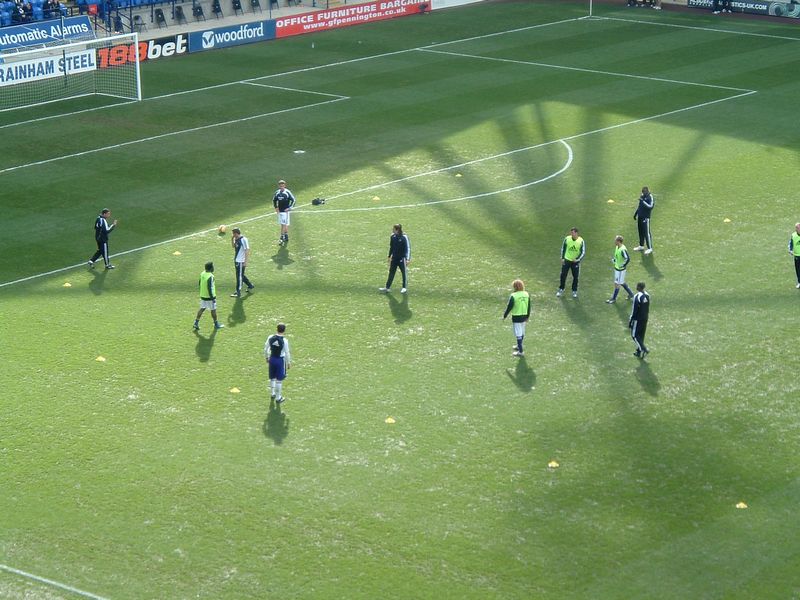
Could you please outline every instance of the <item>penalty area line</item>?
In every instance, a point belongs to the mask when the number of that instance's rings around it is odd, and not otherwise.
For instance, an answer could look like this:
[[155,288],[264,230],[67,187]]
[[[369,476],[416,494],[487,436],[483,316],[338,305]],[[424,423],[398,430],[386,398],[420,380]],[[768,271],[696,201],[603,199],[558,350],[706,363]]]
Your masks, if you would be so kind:
[[47,578],[38,576],[9,566],[4,564],[0,564],[0,570],[28,579],[67,591],[77,595],[95,600],[109,600],[106,598],[53,580]]
[[342,101],[348,97],[336,97],[332,99],[290,108],[253,115],[246,117],[189,128],[111,145],[69,154],[10,167],[0,170],[0,175],[10,172],[26,168],[48,164],[55,162],[121,148],[138,144],[195,132],[242,123],[257,119],[279,115]]

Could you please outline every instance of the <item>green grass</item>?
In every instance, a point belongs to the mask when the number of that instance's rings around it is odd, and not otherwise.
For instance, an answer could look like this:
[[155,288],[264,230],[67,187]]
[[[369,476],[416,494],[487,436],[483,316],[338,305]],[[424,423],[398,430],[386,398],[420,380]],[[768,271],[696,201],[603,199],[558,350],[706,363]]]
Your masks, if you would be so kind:
[[[0,140],[0,203],[4,216],[0,283],[29,279],[0,287],[2,369],[0,376],[0,563],[107,598],[790,598],[800,594],[798,518],[796,310],[799,300],[785,243],[796,220],[798,31],[793,25],[601,6],[601,17],[508,32],[586,15],[578,3],[497,3],[143,64],[144,103],[3,128]],[[633,359],[626,302],[607,307],[614,234],[636,246],[633,210],[642,184],[656,192],[653,257],[634,254],[628,281],[646,280],[653,297],[647,362]],[[287,322],[295,361],[285,387],[289,401],[279,410],[269,405],[262,347],[278,320]],[[588,245],[579,301],[555,299],[560,241],[572,225],[580,226]],[[394,222],[401,222],[413,241],[409,295],[381,296],[388,239]],[[512,327],[500,319],[513,278],[524,278],[534,300],[523,362],[511,357]],[[270,198],[278,178],[286,178],[303,205],[321,194],[329,203],[294,213],[288,253],[278,251]],[[212,229],[240,222],[254,249],[249,273],[257,293],[233,303],[230,240]],[[213,335],[206,315],[199,336],[191,333],[198,275],[207,259],[215,261],[223,330]],[[84,262],[94,251],[91,224],[100,207],[110,206],[121,223],[110,239],[117,270],[60,269]],[[73,598],[76,594],[0,570],[0,597]],[[0,114],[0,126],[79,107],[65,104]]]

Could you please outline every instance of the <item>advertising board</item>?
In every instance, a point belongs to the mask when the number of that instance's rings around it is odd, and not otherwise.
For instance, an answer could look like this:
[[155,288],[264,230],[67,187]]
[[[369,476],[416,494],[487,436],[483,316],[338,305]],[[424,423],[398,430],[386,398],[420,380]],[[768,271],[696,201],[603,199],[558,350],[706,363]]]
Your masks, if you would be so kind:
[[377,0],[375,1],[299,14],[276,19],[276,34],[278,38],[338,28],[425,12],[431,9],[430,0]]
[[191,53],[234,46],[249,43],[275,39],[275,21],[270,19],[227,27],[210,29],[189,34],[189,49]]
[[[772,16],[794,18],[800,18],[800,3],[794,2],[783,2],[759,0],[731,0],[731,9],[735,12],[742,12]],[[687,0],[687,7],[712,10],[713,4],[713,0]]]
[[36,59],[21,61],[10,61],[0,65],[0,87],[9,86],[63,76],[69,74],[88,72],[97,69],[94,50],[86,50],[79,52],[67,53],[63,55],[57,55],[42,57]]
[[10,49],[23,49],[63,40],[74,41],[89,39],[95,39],[95,33],[88,16],[82,16],[64,18],[64,26],[62,30],[61,20],[55,20],[27,23],[23,26],[8,26],[0,29],[0,52],[6,51]]

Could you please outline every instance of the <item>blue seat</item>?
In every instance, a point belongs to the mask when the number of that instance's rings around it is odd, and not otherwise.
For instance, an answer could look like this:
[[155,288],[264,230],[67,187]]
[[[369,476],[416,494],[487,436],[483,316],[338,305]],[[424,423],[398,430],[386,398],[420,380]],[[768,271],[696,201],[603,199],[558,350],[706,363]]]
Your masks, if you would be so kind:
[[34,20],[40,21],[45,19],[44,18],[43,9],[40,7],[33,6],[33,16]]
[[0,11],[0,26],[6,26],[11,25],[12,21],[11,17],[11,13],[9,12],[2,11],[1,13]]

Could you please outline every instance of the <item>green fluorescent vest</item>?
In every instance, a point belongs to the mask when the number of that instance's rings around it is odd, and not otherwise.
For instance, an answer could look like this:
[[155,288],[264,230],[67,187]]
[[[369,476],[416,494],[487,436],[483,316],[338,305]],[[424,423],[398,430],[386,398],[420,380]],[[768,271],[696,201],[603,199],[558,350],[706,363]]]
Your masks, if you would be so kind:
[[567,260],[572,261],[576,260],[581,254],[581,248],[584,240],[580,236],[574,241],[571,236],[566,236],[566,242],[567,246],[563,257]]
[[622,245],[615,249],[614,258],[614,265],[617,270],[622,270],[623,266],[625,262],[623,254],[623,251],[626,251],[626,246]]
[[[213,280],[213,274],[209,272],[204,271],[200,276],[199,285],[199,289],[200,297],[206,299],[214,298],[216,296],[215,289],[215,284]],[[211,279],[211,298],[208,297],[208,280]]]
[[792,236],[793,244],[793,250],[794,256],[800,256],[800,236],[797,232],[793,232]]
[[518,291],[511,294],[514,299],[514,303],[511,312],[512,317],[515,316],[523,316],[528,314],[529,301],[529,294],[525,291]]

